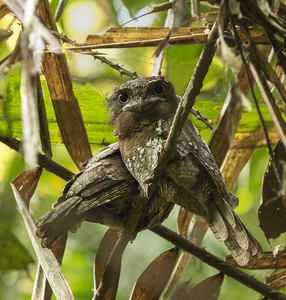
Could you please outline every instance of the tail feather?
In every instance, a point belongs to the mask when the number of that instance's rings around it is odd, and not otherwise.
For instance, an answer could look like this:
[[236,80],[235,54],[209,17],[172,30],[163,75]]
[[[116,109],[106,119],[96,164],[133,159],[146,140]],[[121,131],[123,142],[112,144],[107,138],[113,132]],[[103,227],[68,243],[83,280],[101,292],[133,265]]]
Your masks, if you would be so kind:
[[216,238],[219,242],[224,242],[228,237],[228,229],[226,225],[225,221],[221,214],[216,205],[212,202],[213,206],[210,211],[212,211],[212,215],[210,220],[208,220],[208,224]]
[[[229,203],[224,202],[219,205],[215,205],[209,210],[213,213],[208,223],[210,228],[213,232],[218,241],[222,242],[223,241],[239,265],[243,266],[248,264],[252,257],[258,256],[259,257],[262,251],[260,245],[243,224],[234,211],[232,211],[228,204]],[[228,216],[231,212],[232,217]]]
[[69,231],[75,231],[80,225],[84,220],[83,215],[77,215],[74,208],[79,204],[82,199],[80,196],[76,196],[69,199],[69,201],[64,202],[56,206],[51,210],[39,219],[36,225],[37,229],[36,233],[38,237],[42,238],[42,246],[45,248],[51,248],[61,237],[63,235]]
[[[221,214],[231,227],[235,228],[236,226],[236,219],[233,213],[233,209],[231,208],[230,204],[220,197],[219,198],[218,200],[215,200],[215,202]],[[218,198],[217,196],[216,198]]]
[[235,222],[235,227],[232,227],[227,224],[228,230],[228,232],[232,234],[232,235],[235,239],[237,243],[242,249],[247,250],[249,249],[249,238],[247,229],[245,227],[240,220],[237,215],[233,212],[233,214],[235,218],[236,224]]
[[228,239],[225,242],[225,244],[232,255],[233,257],[241,267],[247,265],[250,260],[251,256],[251,253],[246,250],[242,249],[237,243],[235,239],[235,237],[230,234],[229,235]]

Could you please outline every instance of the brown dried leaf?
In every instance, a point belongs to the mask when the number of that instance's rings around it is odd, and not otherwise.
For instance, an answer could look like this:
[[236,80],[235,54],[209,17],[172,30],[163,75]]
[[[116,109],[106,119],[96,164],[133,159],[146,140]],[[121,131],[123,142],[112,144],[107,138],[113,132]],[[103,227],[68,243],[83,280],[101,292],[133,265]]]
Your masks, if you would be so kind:
[[[182,274],[189,262],[192,258],[191,254],[186,252],[182,252],[177,262],[176,267],[175,267],[171,278],[168,284],[168,286],[162,298],[162,300],[164,300],[168,298],[172,291],[175,286],[181,277]],[[199,217],[197,217],[196,221],[192,229],[188,238],[194,244],[199,246],[208,228],[208,226],[206,222],[203,218]]]
[[170,298],[170,300],[175,300],[188,299],[188,294],[190,289],[189,285],[191,281],[191,279],[183,283],[183,285],[177,288],[174,292]]
[[[105,267],[114,248],[118,240],[119,236],[117,231],[113,229],[109,229],[105,234],[101,242],[98,250],[96,255],[94,271],[95,271],[94,278],[95,276],[95,290],[98,288],[102,280],[102,276],[105,269]],[[106,300],[116,299],[116,295],[117,291],[120,272],[120,269],[118,270],[119,272],[115,276],[115,278],[112,286],[108,291],[105,297]]]
[[0,18],[1,18],[10,12],[10,10],[2,0],[0,0]]
[[144,300],[144,299],[148,300],[150,299],[155,300],[159,298],[167,283],[170,277],[177,258],[179,252],[179,248],[173,248],[166,251],[156,258],[146,269],[141,275],[135,285],[132,293],[131,300]]
[[[224,167],[222,171],[222,175],[226,184],[227,188],[230,190],[237,179],[241,171],[251,156],[255,148],[260,147],[264,147],[266,142],[265,137],[262,131],[258,131],[254,132],[245,132],[235,137],[235,141],[231,144],[227,156],[225,160]],[[279,141],[279,134],[275,128],[268,131],[268,135],[271,146],[275,144]]]
[[[80,170],[84,164],[92,155],[87,135],[81,113],[78,102],[74,94],[72,86],[71,77],[68,68],[65,54],[56,55],[55,53],[45,53],[43,63],[43,72],[45,76],[54,108],[63,141],[71,157]],[[53,29],[57,32],[57,28],[50,10],[49,1],[45,0],[39,3],[41,16],[46,26]]]
[[29,207],[29,203],[32,196],[33,195],[38,183],[38,181],[40,177],[42,172],[42,168],[40,166],[36,166],[38,167],[28,170],[24,171],[15,178],[12,183],[17,190],[24,201],[27,207]]
[[266,282],[267,284],[272,283],[278,281],[280,281],[283,277],[285,281],[286,275],[286,270],[283,271],[275,274],[273,274],[266,278]]
[[219,274],[213,276],[206,279],[196,286],[191,290],[190,289],[190,285],[191,279],[175,290],[175,291],[171,297],[171,300],[178,300],[182,299],[187,300],[189,299],[194,300],[214,300],[218,298],[223,280],[223,274],[219,273]]
[[241,171],[249,160],[255,148],[252,148],[248,147],[250,148],[235,149],[229,150],[225,162],[224,167],[222,171],[222,175],[228,189],[231,189],[233,185],[237,179]]
[[276,290],[279,290],[285,287],[286,281],[286,272],[284,269],[284,271],[277,273],[279,274],[274,274],[265,279],[267,284],[271,283],[270,286]]
[[213,276],[206,279],[199,284],[195,287],[192,290],[189,294],[189,297],[185,299],[200,300],[202,299],[207,300],[214,300],[218,298],[223,280],[224,276],[221,272],[218,274]]
[[193,214],[185,209],[186,208],[181,207],[179,213],[177,221],[177,226],[179,234],[183,236],[186,236],[186,234],[193,216]]
[[[117,28],[109,28],[104,34],[98,35],[88,35],[86,41],[83,45],[111,44],[109,43],[123,43],[128,42],[145,41],[158,39],[163,40],[169,32],[169,28],[161,27],[119,27]],[[177,32],[173,36],[179,37],[197,35],[203,34],[205,29],[205,28],[185,27],[183,28],[179,28]]]
[[230,144],[233,140],[240,120],[244,109],[242,102],[241,92],[238,84],[233,83],[231,88],[224,103],[219,119],[214,129],[211,137],[209,141],[209,146],[214,157],[217,165],[220,167],[229,148]]
[[[258,217],[259,215],[260,226],[264,232],[267,238],[272,238],[274,239],[280,236],[280,234],[286,231],[286,210],[285,205],[286,201],[285,194],[285,172],[286,152],[283,143],[279,141],[274,151],[273,161],[269,160],[268,166],[264,176],[262,192],[262,204],[260,205],[259,212]],[[277,175],[275,172],[275,165],[277,169]]]

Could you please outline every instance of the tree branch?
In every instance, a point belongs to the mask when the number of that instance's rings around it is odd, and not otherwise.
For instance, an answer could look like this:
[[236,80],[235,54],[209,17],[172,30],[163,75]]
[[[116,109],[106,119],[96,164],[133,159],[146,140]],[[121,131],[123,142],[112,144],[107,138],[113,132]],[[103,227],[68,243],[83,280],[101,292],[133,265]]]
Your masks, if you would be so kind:
[[[38,164],[43,167],[48,171],[56,175],[66,181],[69,181],[74,175],[74,173],[65,168],[54,161],[45,156],[45,155],[38,153]],[[18,139],[9,137],[1,136],[0,137],[0,141],[12,149],[23,155],[22,150],[22,143]]]
[[160,225],[150,230],[167,240],[181,249],[195,256],[204,262],[218,270],[222,273],[227,275],[239,282],[254,290],[263,295],[269,299],[281,300],[285,300],[286,296],[282,294],[263,283],[259,281],[253,277],[246,274],[242,271],[238,269],[230,264],[218,258],[212,254],[201,248],[196,246],[186,239],[177,234],[169,229],[161,225]]

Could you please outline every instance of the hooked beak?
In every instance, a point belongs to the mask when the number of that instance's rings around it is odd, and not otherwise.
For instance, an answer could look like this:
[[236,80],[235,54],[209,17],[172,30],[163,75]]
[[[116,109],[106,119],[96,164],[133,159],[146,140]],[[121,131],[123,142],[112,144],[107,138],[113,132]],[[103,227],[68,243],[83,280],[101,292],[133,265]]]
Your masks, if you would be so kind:
[[125,105],[122,109],[122,111],[123,111],[144,112],[145,111],[154,105],[160,102],[164,102],[165,100],[166,99],[156,96],[149,96],[147,97],[137,97],[133,98],[131,102]]

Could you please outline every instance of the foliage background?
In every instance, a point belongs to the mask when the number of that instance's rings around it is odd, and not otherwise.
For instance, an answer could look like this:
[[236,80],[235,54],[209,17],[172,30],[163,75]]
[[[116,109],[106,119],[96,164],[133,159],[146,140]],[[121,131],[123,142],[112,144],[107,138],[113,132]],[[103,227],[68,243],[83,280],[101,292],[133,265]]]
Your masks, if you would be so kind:
[[[112,129],[108,124],[108,116],[104,103],[104,98],[115,86],[129,79],[125,76],[121,76],[114,70],[91,57],[75,54],[67,53],[67,57],[76,95],[80,103],[89,138],[93,146],[93,154],[103,147],[99,145],[105,137],[105,142],[113,142]],[[83,42],[88,34],[100,34],[110,27],[117,26],[127,21],[132,17],[141,15],[150,9],[150,1],[112,1],[74,0],[69,2],[58,24],[59,30],[72,39]],[[84,223],[76,234],[69,234],[67,249],[64,258],[62,268],[71,286],[76,299],[91,299],[93,295],[93,286],[92,271],[95,255],[102,237],[107,228],[101,225]],[[261,244],[264,250],[271,249],[259,227],[257,212],[261,195],[261,183],[268,157],[266,149],[261,147],[255,151],[251,159],[242,172],[232,191],[240,198],[240,205],[236,211],[238,215]],[[21,217],[17,211],[15,200],[9,183],[24,169],[23,158],[0,143],[0,230],[10,228],[32,257],[36,258]],[[169,243],[148,231],[143,231],[126,250],[123,259],[123,268],[119,286],[118,299],[127,299],[137,278],[151,261],[165,250],[171,247]],[[216,120],[222,103],[225,99],[232,77],[231,71],[216,56],[194,108],[200,109],[206,117]],[[182,95],[204,45],[187,45],[189,46],[169,47],[163,65],[163,72],[174,84],[178,95]],[[0,294],[2,298],[19,300],[30,299],[36,272],[36,263],[29,263],[25,269],[1,271],[0,280]],[[141,48],[139,49],[120,49],[103,51],[109,59],[143,76],[151,76],[154,60],[151,56],[155,48]],[[47,211],[60,195],[65,182],[44,170],[35,196],[30,207],[36,220]],[[47,108],[53,146],[53,159],[74,172],[78,172],[60,141],[50,103]],[[0,93],[4,94],[10,106],[18,106],[20,99],[20,81],[19,76],[20,65],[18,64],[10,74],[14,81],[7,77],[0,82]],[[225,278],[219,299],[259,299],[258,294],[229,278]],[[217,273],[217,271],[205,265],[194,257],[185,271],[181,283],[191,278],[194,286],[205,278]],[[124,26],[163,26],[166,15],[165,11],[154,15],[148,15]],[[202,247],[223,259],[227,253],[226,247],[216,241],[209,232],[204,239]],[[244,131],[259,129],[259,123],[255,110],[243,114],[239,130]],[[12,49],[16,39],[15,35],[0,46],[0,60]],[[163,224],[176,231],[177,207]],[[194,120],[207,142],[211,132],[202,124]],[[20,120],[20,112],[14,116],[14,131],[21,135]],[[255,277],[261,280],[272,271],[256,271]],[[7,16],[1,20],[0,28],[5,28],[12,18]],[[20,25],[14,22],[13,27],[14,32],[20,31]],[[52,10],[55,11],[57,1],[51,1]],[[275,244],[286,242],[282,236]],[[45,100],[48,101],[48,94],[44,87]],[[208,11],[207,7],[202,6],[202,11]],[[164,1],[153,1],[152,4],[159,3]]]

